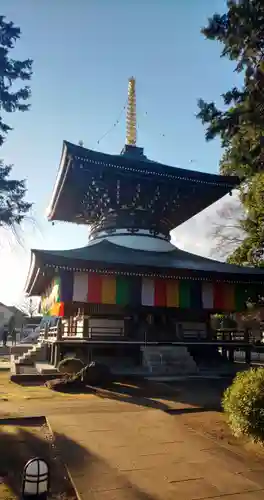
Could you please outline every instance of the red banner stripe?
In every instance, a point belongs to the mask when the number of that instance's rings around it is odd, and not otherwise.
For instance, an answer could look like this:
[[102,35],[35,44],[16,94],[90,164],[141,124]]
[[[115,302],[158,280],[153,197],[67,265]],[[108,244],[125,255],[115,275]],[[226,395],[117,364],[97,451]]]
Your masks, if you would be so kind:
[[94,303],[98,304],[102,303],[102,276],[100,275],[93,274],[89,274],[88,279],[88,303]]
[[223,310],[225,309],[225,288],[223,283],[215,283],[213,284],[214,292],[214,309],[218,309]]
[[166,305],[166,280],[162,279],[156,279],[154,283],[154,304],[155,306],[166,307],[167,303]]

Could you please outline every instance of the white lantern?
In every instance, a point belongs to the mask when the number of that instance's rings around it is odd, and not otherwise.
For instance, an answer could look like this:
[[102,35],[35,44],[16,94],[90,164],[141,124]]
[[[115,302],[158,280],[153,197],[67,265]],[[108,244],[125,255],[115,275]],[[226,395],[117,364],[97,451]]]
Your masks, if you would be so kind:
[[44,459],[38,458],[34,458],[27,462],[24,468],[23,474],[22,491],[22,499],[37,499],[46,500],[49,489],[49,469],[48,465]]

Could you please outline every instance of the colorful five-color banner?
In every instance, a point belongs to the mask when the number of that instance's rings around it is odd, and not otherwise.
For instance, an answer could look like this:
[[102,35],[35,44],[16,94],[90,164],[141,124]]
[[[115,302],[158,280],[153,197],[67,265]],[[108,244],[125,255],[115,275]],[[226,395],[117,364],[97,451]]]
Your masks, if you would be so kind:
[[144,306],[192,309],[204,309],[226,311],[244,311],[245,303],[253,292],[253,286],[245,286],[245,284],[233,284],[217,282],[213,283],[189,279],[187,280],[158,279],[133,276],[124,276],[102,275],[91,273],[65,273],[54,279],[46,294],[42,298],[42,312],[50,313],[56,315],[63,315],[61,304],[68,302],[72,302],[100,304],[108,304],[124,306]]

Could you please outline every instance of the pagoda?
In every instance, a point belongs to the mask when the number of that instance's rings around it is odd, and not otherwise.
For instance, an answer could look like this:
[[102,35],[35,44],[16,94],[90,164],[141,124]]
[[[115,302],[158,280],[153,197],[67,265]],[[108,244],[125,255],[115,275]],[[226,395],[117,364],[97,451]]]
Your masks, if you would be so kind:
[[55,251],[31,250],[31,263],[26,285],[26,292],[31,296],[41,296],[42,315],[60,317],[60,333],[54,338],[46,337],[46,342],[52,342],[59,346],[55,355],[52,348],[51,361],[55,364],[70,351],[89,359],[102,358],[132,358],[137,364],[144,363],[141,352],[148,347],[156,350],[164,346],[190,346],[191,342],[201,346],[214,344],[209,318],[214,313],[232,313],[245,310],[247,299],[256,297],[263,290],[264,275],[261,270],[227,264],[186,252],[173,245],[170,240],[171,231],[237,187],[240,180],[236,177],[211,174],[164,165],[146,158],[143,148],[137,146],[136,128],[136,101],[135,78],[130,78],[128,90],[126,143],[120,154],[114,155],[99,152],[64,141],[59,169],[48,210],[48,220],[53,221],[65,221],[89,226],[89,243],[83,248]]

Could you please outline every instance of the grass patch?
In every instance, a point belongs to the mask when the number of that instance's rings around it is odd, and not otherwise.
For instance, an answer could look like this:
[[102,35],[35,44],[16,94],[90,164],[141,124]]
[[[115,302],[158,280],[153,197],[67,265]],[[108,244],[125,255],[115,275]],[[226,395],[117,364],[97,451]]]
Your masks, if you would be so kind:
[[14,401],[26,399],[40,399],[51,398],[55,396],[43,385],[30,384],[26,386],[22,386],[14,383],[10,381],[8,372],[0,372],[0,401]]
[[9,487],[3,482],[3,478],[0,478],[0,499],[3,500],[16,500],[17,497],[15,495]]
[[[22,402],[29,401],[38,403],[38,401],[45,402],[54,402],[57,400],[61,400],[61,398],[70,398],[68,399],[77,398],[82,399],[80,398],[95,397],[90,394],[67,394],[52,391],[44,385],[44,381],[40,383],[30,382],[19,384],[10,381],[10,377],[9,372],[0,371],[0,404],[4,402],[13,403],[16,405]],[[0,408],[4,410],[4,405]]]
[[69,479],[64,465],[61,460],[55,445],[52,434],[50,432],[44,417],[36,419],[20,419],[17,421],[19,425],[16,424],[16,419],[4,420],[0,421],[0,440],[1,444],[0,463],[0,475],[1,479],[0,490],[0,500],[11,500],[20,498],[20,493],[23,469],[24,465],[28,460],[37,456],[41,456],[46,460],[50,467],[51,479],[51,485],[50,498],[58,500],[77,500],[75,492]]

